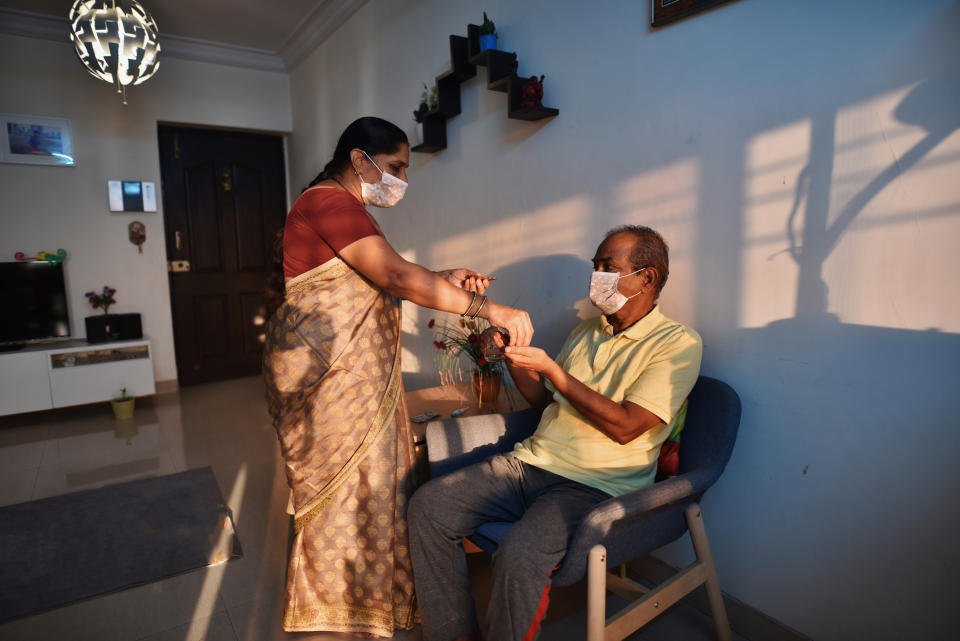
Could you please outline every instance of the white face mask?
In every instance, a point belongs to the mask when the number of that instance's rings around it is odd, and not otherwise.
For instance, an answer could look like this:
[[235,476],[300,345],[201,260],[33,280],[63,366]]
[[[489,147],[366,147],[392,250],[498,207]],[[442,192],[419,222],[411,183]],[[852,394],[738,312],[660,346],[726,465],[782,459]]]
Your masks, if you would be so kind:
[[379,207],[391,207],[397,204],[403,197],[408,183],[379,168],[364,150],[364,154],[381,173],[381,179],[375,183],[365,183],[361,175],[361,195],[364,203]]
[[624,277],[641,272],[647,268],[643,268],[622,276],[618,273],[594,271],[591,275],[589,297],[592,303],[606,315],[613,314],[620,310],[629,299],[641,293],[641,290],[629,297],[622,295],[618,289],[618,280]]

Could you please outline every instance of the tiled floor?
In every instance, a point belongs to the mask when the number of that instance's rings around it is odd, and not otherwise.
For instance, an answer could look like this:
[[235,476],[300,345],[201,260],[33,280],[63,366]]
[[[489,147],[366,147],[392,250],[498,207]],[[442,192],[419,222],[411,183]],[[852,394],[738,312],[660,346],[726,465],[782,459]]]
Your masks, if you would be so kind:
[[[280,628],[289,518],[284,512],[288,494],[275,434],[267,416],[261,379],[256,377],[186,388],[177,393],[139,400],[135,420],[118,424],[106,404],[0,418],[0,506],[210,465],[233,512],[244,555],[239,560],[60,608],[0,625],[0,638],[9,641],[137,641],[269,641],[287,639],[310,641],[337,641],[353,637],[328,633],[286,634]],[[582,640],[585,621],[583,587],[554,590],[541,641]],[[680,604],[630,639],[656,641],[713,639],[711,621],[691,608]],[[485,559],[472,559],[478,594],[488,585]],[[418,629],[394,635],[401,641],[421,640]]]

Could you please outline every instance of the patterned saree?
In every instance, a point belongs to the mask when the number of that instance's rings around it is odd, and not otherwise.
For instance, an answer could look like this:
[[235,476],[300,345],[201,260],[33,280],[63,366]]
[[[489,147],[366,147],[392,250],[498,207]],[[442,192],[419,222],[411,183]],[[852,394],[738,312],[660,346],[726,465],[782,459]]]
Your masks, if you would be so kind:
[[412,438],[403,397],[400,367],[400,301],[367,281],[337,257],[287,282],[286,301],[269,322],[264,355],[264,370],[269,408],[279,437],[295,512],[295,537],[289,561],[283,626],[286,631],[336,631],[391,636],[395,628],[411,629],[415,618],[414,594],[405,520],[407,501],[412,490]]

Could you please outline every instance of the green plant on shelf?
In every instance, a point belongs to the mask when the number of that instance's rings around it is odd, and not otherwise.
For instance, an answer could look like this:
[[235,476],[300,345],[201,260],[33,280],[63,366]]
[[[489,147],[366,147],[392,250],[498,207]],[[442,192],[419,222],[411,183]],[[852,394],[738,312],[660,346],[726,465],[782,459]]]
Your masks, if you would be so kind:
[[492,20],[489,19],[485,11],[484,10],[483,15],[484,20],[482,24],[480,25],[478,33],[480,35],[497,35],[495,24]]
[[429,99],[429,107],[431,111],[437,110],[439,105],[438,102],[438,89],[436,85],[431,88]]
[[420,102],[418,106],[418,109],[413,112],[414,118],[417,123],[422,123],[425,115],[429,110],[429,95],[427,85],[423,82],[423,90],[420,97]]

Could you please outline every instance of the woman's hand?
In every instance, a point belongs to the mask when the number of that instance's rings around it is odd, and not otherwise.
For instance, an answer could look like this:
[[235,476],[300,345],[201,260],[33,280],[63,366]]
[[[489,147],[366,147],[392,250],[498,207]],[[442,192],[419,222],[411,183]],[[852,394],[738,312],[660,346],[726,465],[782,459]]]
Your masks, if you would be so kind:
[[533,371],[549,377],[550,371],[559,366],[549,356],[545,351],[539,348],[531,346],[516,346],[511,344],[505,347],[504,351],[508,362],[512,365]]
[[510,335],[510,345],[523,346],[529,345],[534,332],[530,318],[527,312],[513,308],[488,300],[482,310],[481,316],[489,321],[491,325],[506,329]]
[[480,294],[484,294],[493,278],[484,276],[476,271],[463,268],[444,270],[434,272],[439,276],[451,284],[462,289]]

